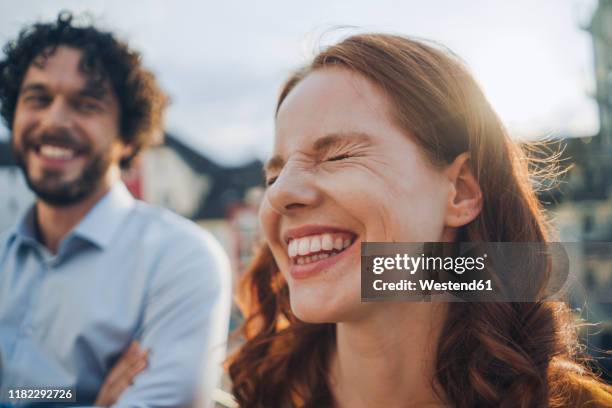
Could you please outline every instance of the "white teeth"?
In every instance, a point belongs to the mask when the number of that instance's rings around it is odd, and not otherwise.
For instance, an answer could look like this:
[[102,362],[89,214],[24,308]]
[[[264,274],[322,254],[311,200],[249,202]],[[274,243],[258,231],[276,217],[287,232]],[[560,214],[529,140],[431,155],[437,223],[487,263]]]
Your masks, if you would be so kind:
[[337,256],[338,252],[331,252],[329,253],[321,253],[309,256],[299,256],[296,258],[296,262],[298,265],[302,265],[310,263],[329,258],[329,257]]
[[288,253],[291,258],[296,257],[294,256],[298,255],[298,240],[293,239],[289,244],[288,249]]
[[298,239],[298,254],[301,255],[305,255],[309,253],[310,245],[309,239],[306,237]]
[[42,145],[40,148],[40,154],[46,157],[54,159],[59,159],[66,160],[74,158],[74,152],[72,149],[64,148],[56,146],[48,145]]
[[287,252],[290,258],[296,258],[296,263],[300,265],[324,259],[335,255],[351,245],[353,240],[350,234],[342,232],[340,233],[326,233],[302,237],[290,240],[288,244]]
[[334,249],[338,250],[342,250],[343,248],[343,239],[339,237],[337,237],[334,241]]
[[313,253],[319,252],[321,249],[321,240],[319,236],[314,236],[310,241],[310,252]]
[[321,245],[322,249],[328,251],[333,249],[333,240],[331,235],[329,234],[323,234],[322,237],[321,241]]

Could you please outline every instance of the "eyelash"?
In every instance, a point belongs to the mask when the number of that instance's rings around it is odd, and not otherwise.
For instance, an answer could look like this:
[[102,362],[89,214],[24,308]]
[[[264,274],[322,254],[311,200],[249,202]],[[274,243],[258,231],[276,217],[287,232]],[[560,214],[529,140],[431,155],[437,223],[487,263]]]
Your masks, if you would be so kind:
[[96,112],[100,110],[99,106],[96,104],[87,102],[77,103],[77,108],[82,111],[92,112],[96,111]]
[[[351,157],[351,155],[344,153],[346,154],[341,154],[334,156],[331,157],[324,161],[330,162],[339,161],[347,159]],[[276,177],[272,177],[267,180],[266,181],[266,186],[270,186],[275,182],[278,177],[279,176],[274,176]]]
[[48,103],[50,98],[40,95],[35,95],[33,96],[29,96],[25,98],[25,101],[32,104],[41,105]]
[[[98,104],[90,102],[84,102],[78,101],[74,103],[74,107],[78,110],[84,112],[96,112],[101,110]],[[40,106],[47,105],[51,101],[50,97],[43,95],[35,95],[31,96],[26,96],[25,101],[36,106]]]
[[270,186],[275,182],[278,177],[276,176],[274,177],[272,177],[267,180],[266,181],[266,186]]
[[345,153],[346,154],[341,154],[334,156],[330,157],[332,158],[327,159],[327,161],[338,161],[346,159],[351,157],[350,155]]

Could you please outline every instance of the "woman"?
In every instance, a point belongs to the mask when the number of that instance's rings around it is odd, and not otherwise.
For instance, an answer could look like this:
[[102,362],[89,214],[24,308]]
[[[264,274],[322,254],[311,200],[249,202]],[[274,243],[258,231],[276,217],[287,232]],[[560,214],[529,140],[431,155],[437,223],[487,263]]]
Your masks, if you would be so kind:
[[321,52],[308,67],[293,75],[284,86],[277,104],[275,154],[266,167],[267,191],[259,212],[265,244],[243,282],[246,319],[243,330],[247,341],[231,359],[229,369],[236,397],[241,407],[520,407],[577,406],[593,398],[596,406],[612,406],[612,392],[575,359],[576,343],[566,306],[556,303],[472,303],[360,302],[360,242],[378,242],[546,242],[548,232],[538,201],[530,186],[526,164],[474,80],[456,58],[439,48],[397,36],[374,34],[353,36]]

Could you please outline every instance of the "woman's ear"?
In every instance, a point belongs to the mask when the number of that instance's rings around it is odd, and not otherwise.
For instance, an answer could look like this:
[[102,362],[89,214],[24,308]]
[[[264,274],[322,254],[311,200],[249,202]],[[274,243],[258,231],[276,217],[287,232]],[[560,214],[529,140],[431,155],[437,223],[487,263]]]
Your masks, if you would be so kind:
[[450,184],[445,220],[446,227],[460,227],[467,224],[476,218],[482,209],[482,192],[470,165],[470,156],[468,152],[464,152],[456,157],[454,161],[444,170],[444,172]]

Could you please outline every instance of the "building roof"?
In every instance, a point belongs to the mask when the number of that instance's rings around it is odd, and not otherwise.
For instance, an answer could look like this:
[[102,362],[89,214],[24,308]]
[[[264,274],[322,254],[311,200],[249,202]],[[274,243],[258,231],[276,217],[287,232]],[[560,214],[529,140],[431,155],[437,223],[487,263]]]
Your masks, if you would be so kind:
[[229,167],[221,165],[188,146],[172,134],[166,133],[163,146],[173,149],[192,169],[196,173],[208,176],[212,183],[211,187],[200,206],[193,215],[193,219],[208,219],[225,218],[232,207],[243,202],[247,191],[253,187],[264,186],[263,163],[257,159],[239,166]]

